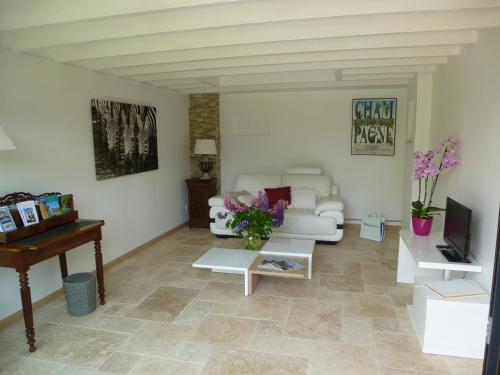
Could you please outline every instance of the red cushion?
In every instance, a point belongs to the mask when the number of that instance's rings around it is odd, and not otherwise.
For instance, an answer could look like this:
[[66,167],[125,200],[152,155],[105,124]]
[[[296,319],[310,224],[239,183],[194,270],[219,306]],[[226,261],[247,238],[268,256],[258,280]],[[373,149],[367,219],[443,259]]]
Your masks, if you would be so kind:
[[264,189],[268,198],[269,208],[271,208],[281,199],[287,201],[287,205],[289,205],[291,201],[291,188],[292,187],[288,186],[287,187],[273,188],[266,188]]

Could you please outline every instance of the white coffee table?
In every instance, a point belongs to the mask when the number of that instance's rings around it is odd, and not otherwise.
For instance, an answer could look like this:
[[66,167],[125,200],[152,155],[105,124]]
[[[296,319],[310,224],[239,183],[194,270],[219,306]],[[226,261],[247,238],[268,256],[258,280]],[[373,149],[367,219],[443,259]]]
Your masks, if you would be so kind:
[[312,257],[315,244],[315,240],[299,239],[277,238],[270,238],[263,247],[260,253],[266,255],[300,257],[307,258],[308,264],[308,279],[312,279]]
[[212,271],[216,272],[239,273],[244,274],[245,290],[245,296],[249,296],[249,276],[248,274],[249,270],[259,255],[259,252],[255,251],[233,249],[211,248],[192,264],[193,267],[198,268],[205,268],[212,269]]
[[[221,272],[243,274],[245,286],[245,297],[251,293],[249,272],[259,256],[263,255],[286,256],[307,259],[308,280],[312,278],[312,257],[315,241],[311,240],[288,239],[278,238],[270,238],[260,252],[247,250],[216,248],[211,248],[191,265],[196,268],[205,268],[210,269],[214,272]],[[278,277],[288,277],[292,276],[301,277],[297,274],[290,274],[273,272],[272,275]],[[305,278],[304,269],[301,278]],[[266,274],[272,274],[267,271]]]

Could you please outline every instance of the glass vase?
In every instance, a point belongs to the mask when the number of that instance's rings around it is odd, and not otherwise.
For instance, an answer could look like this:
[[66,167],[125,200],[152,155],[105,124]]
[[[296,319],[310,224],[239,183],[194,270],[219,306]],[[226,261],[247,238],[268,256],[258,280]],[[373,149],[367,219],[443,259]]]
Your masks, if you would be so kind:
[[261,239],[259,235],[255,234],[245,234],[247,235],[243,235],[243,246],[245,250],[252,250],[256,251],[260,249],[261,243]]

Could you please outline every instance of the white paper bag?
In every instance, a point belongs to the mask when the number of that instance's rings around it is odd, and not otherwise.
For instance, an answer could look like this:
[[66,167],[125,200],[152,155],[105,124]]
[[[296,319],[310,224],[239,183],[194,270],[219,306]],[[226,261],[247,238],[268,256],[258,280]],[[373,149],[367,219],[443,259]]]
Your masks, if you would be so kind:
[[361,226],[360,237],[378,242],[383,241],[385,234],[385,219],[378,213],[372,213],[365,217],[361,221]]

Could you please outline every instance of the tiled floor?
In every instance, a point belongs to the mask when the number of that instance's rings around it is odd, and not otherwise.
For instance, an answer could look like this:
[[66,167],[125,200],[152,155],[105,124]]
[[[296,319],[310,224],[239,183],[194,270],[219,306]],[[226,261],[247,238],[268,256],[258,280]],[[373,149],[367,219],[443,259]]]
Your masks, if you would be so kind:
[[28,354],[21,321],[0,332],[0,374],[180,374],[253,374],[306,374],[310,375],[371,374],[388,375],[445,374],[472,375],[481,373],[481,361],[421,354],[404,306],[411,301],[411,288],[395,282],[397,235],[391,231],[382,244],[359,239],[355,230],[346,230],[345,238],[337,246],[317,245],[315,249],[312,281],[264,278],[253,297],[243,297],[242,276],[193,269],[190,263],[210,247],[241,247],[239,239],[215,239],[208,231],[182,229],[106,272],[107,303],[88,317],[74,318],[67,315],[63,298],[59,298],[35,312],[38,351]]

